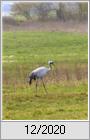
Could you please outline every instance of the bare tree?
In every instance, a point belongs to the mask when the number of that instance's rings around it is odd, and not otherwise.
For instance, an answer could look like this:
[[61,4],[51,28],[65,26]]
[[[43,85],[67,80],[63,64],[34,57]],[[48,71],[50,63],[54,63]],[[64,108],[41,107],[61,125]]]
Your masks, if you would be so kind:
[[48,15],[49,13],[52,9],[52,3],[40,3],[38,4],[37,5],[37,10],[38,16],[40,20],[44,20],[48,19]]
[[79,13],[79,18],[80,20],[84,20],[88,18],[88,3],[78,3]]
[[30,19],[31,17],[30,13],[30,9],[33,7],[33,3],[27,2],[21,2],[13,4],[12,9],[11,8],[12,15],[21,15],[25,17],[26,19]]
[[56,9],[57,18],[63,21],[65,21],[65,12],[64,14],[65,10],[65,6],[64,3],[59,3],[58,8],[59,9]]

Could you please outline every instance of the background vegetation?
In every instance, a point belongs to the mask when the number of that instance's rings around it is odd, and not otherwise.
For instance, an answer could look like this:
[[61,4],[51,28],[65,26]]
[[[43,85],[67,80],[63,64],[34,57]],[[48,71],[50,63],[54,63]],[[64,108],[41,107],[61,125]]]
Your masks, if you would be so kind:
[[41,20],[54,19],[52,20],[56,19],[63,20],[63,21],[72,19],[73,20],[85,20],[89,17],[87,16],[88,14],[88,4],[86,3],[75,3],[77,2],[69,3],[71,2],[65,3],[61,2],[61,3],[34,3],[26,2],[28,3],[22,2],[18,2],[20,3],[16,3],[12,6],[11,10],[11,14],[17,17],[18,16],[22,16],[26,18],[27,20],[30,19],[35,19],[36,17],[36,20]]

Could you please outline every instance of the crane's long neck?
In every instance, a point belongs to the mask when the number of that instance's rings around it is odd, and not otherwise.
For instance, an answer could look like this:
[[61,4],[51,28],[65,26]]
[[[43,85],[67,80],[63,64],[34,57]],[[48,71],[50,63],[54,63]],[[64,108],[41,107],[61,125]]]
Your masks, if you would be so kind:
[[52,70],[52,67],[50,63],[49,66],[49,70]]

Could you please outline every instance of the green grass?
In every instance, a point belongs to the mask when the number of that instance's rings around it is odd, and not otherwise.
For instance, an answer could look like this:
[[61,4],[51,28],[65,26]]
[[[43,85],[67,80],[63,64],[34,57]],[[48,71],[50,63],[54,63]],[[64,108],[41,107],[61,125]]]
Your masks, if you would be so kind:
[[[87,119],[88,113],[88,95],[87,90],[88,92],[87,75],[88,75],[87,70],[88,54],[87,35],[85,34],[76,33],[54,32],[22,32],[19,31],[15,32],[4,32],[3,35],[3,119],[23,120],[36,119],[42,120],[46,119],[55,120],[67,120],[67,119],[71,120],[75,119],[79,120]],[[34,82],[30,88],[27,82],[28,73],[37,67],[43,65],[47,65],[47,61],[51,59],[51,60],[55,61],[55,66],[52,71],[52,72],[48,74],[45,78],[46,85],[48,90],[48,94],[46,96],[43,88],[41,83],[39,83],[38,96],[35,95],[35,87]]]
[[[3,50],[4,59],[11,59],[9,57],[10,55],[14,55],[14,60],[20,62],[18,61],[23,62],[25,58],[25,64],[26,62],[33,63],[46,63],[48,59],[54,59],[60,62],[64,62],[68,61],[72,63],[72,61],[77,62],[77,61],[82,62],[87,62],[87,35],[83,35],[75,33],[71,33],[47,32],[14,32],[16,33],[10,32],[6,32],[5,34],[4,32],[4,37],[3,37],[5,41],[3,41],[4,45]],[[6,55],[6,58],[5,57]]]

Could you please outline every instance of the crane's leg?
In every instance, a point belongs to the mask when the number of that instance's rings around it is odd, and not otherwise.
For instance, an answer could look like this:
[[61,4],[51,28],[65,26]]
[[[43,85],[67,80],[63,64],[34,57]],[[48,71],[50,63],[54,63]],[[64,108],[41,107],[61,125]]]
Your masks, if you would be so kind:
[[37,95],[37,90],[38,82],[36,78],[36,80],[36,97]]
[[36,95],[34,96],[39,97],[39,95],[37,95],[37,91],[38,85],[38,79],[36,79]]
[[45,90],[46,93],[48,93],[44,83],[43,79],[41,79],[43,84],[43,86]]

